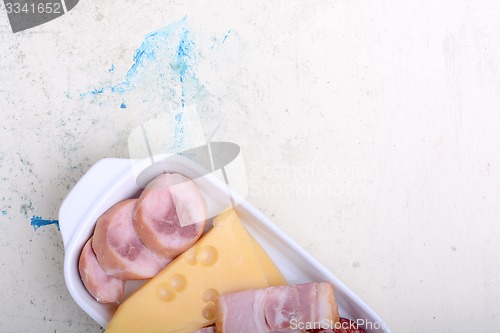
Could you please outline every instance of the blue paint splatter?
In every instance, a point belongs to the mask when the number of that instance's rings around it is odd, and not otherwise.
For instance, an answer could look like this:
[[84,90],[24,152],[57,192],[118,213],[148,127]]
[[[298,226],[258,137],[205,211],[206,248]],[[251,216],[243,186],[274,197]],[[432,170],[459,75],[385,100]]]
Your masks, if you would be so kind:
[[110,68],[109,67],[108,72],[113,73],[115,71],[115,67],[113,63]]
[[[149,74],[154,73],[154,80],[148,79],[152,84],[151,80],[159,83],[160,89],[159,93],[163,94],[173,88],[169,77],[172,77],[173,72],[177,72],[182,77],[180,81],[182,82],[185,74],[194,64],[194,62],[187,61],[186,58],[194,60],[194,50],[190,46],[194,44],[189,38],[189,31],[185,26],[186,16],[183,19],[156,31],[149,33],[145,38],[141,45],[136,51],[133,57],[133,64],[127,73],[124,81],[112,87],[110,91],[122,95],[134,89]],[[177,57],[172,54],[173,50],[177,51]],[[174,50],[173,45],[178,44]]]
[[[136,91],[152,92],[164,102],[164,108],[168,110],[175,109],[175,104],[185,108],[188,98],[197,94],[190,88],[198,86],[194,68],[197,64],[198,51],[196,50],[194,42],[186,23],[186,16],[179,21],[146,35],[144,40],[133,56],[133,64],[127,72],[123,81],[117,84],[105,87],[80,94],[81,97],[91,96],[108,92],[124,95]],[[114,69],[114,64],[109,71]]]
[[182,35],[179,44],[177,52],[177,58],[179,69],[180,79],[181,83],[183,81],[183,77],[188,69],[189,65],[188,59],[191,58],[192,51],[192,47],[193,47],[192,43],[189,39],[189,31],[183,27],[182,31]]
[[183,112],[180,112],[175,115],[175,126],[174,139],[174,143],[176,147],[182,147],[184,142],[184,131],[183,116],[184,116]]
[[7,213],[7,210],[2,210],[1,212],[3,216],[7,215],[8,211]]
[[[185,18],[165,27],[147,34],[141,44],[134,53],[131,66],[122,80],[101,88],[104,94],[96,97],[104,98],[114,95],[111,100],[123,109],[128,106],[123,102],[136,100],[151,106],[150,110],[158,110],[165,114],[173,133],[169,134],[162,149],[169,152],[182,150],[189,146],[189,138],[187,131],[191,117],[191,106],[197,106],[196,110],[204,110],[204,123],[217,124],[219,118],[209,99],[210,94],[197,76],[196,70],[200,59],[204,60],[195,40],[195,35],[190,29]],[[218,45],[222,45],[233,31],[227,30],[223,35],[216,38]],[[97,89],[92,92],[81,94],[81,96],[95,97]]]
[[175,118],[177,122],[181,122],[182,121],[183,113],[184,112],[179,112],[181,113],[176,114]]
[[[185,118],[182,113],[187,105],[191,102],[199,102],[195,99],[203,88],[196,77],[195,70],[199,53],[194,42],[192,35],[186,24],[186,16],[183,19],[146,35],[144,40],[133,56],[133,63],[127,72],[123,81],[115,85],[101,88],[80,95],[83,97],[89,95],[96,95],[105,92],[110,92],[122,96],[129,94],[152,94],[152,100],[161,100],[161,107],[167,112],[181,108],[181,113],[172,114],[175,127],[174,138],[175,145],[174,150],[182,148],[185,144],[184,139]],[[145,103],[151,98],[140,97]],[[122,102],[120,108],[124,109],[128,106]],[[135,98],[131,96],[127,98]]]
[[228,32],[223,36],[222,44],[224,44],[226,40],[231,32],[231,30],[226,31]]
[[88,95],[95,95],[102,94],[104,92],[104,88],[97,88],[93,90],[88,92],[82,93],[81,92],[80,97],[84,97]]
[[[186,103],[186,82],[195,79],[194,75],[189,76],[186,78],[188,72],[190,68],[190,62],[194,57],[194,44],[190,37],[189,31],[183,27],[177,53],[177,66],[179,74],[179,80],[181,88],[181,108],[184,110]],[[175,125],[174,140],[176,147],[181,147],[184,143],[183,110],[182,112],[175,115]]]
[[35,231],[40,227],[49,225],[54,224],[57,226],[58,230],[60,230],[58,220],[53,220],[43,219],[39,216],[32,216],[31,220],[31,224],[33,227]]
[[183,28],[177,52],[177,63],[179,74],[179,79],[181,86],[181,105],[183,109],[185,106],[185,92],[186,88],[184,84],[186,74],[190,68],[190,60],[193,59],[194,54],[193,50],[194,48],[194,44],[190,37],[188,29]]

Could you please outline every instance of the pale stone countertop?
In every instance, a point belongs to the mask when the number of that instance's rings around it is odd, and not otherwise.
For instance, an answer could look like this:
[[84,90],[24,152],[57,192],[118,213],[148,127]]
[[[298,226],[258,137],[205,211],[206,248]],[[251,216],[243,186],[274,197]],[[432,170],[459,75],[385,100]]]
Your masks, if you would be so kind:
[[[248,200],[327,267],[384,318],[394,332],[500,332],[500,260],[498,255],[500,196],[500,5],[461,1],[387,1],[368,3],[348,1],[145,1],[82,1],[64,16],[38,27],[13,35],[2,7],[0,17],[0,176],[1,180],[0,249],[2,266],[0,316],[0,332],[100,332],[100,328],[75,304],[66,289],[62,272],[64,250],[56,222],[36,229],[30,223],[57,219],[59,206],[66,194],[91,165],[105,157],[129,157],[128,134],[143,121],[162,114],[173,122],[178,109],[196,104],[204,131],[221,122],[214,139],[235,142],[242,148],[249,184]],[[144,39],[147,34],[180,21],[186,54],[177,54],[180,40]],[[134,53],[149,42],[163,45],[154,59],[133,59]],[[196,141],[189,129],[175,137],[184,148]]]

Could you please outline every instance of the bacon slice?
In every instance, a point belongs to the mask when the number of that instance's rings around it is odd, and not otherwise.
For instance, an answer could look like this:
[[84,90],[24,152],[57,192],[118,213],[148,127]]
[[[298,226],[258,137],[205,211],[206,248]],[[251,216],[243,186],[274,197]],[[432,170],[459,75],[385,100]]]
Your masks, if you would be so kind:
[[150,249],[161,256],[173,258],[186,250],[197,241],[204,231],[206,220],[206,204],[204,199],[197,187],[191,180],[179,174],[162,174],[149,183],[140,196],[137,203],[134,215],[134,227],[142,242]]
[[98,262],[107,273],[121,279],[146,279],[154,276],[172,260],[169,258],[164,258],[160,257],[146,247],[139,238],[133,226],[133,213],[137,199],[128,199],[114,205],[102,215],[97,220],[92,242],[92,246],[96,254]]
[[114,277],[106,273],[99,264],[91,245],[92,238],[86,242],[79,259],[79,271],[82,282],[89,293],[100,303],[111,303],[116,302],[123,296],[125,285],[125,281]]
[[330,321],[337,322],[339,318],[332,285],[325,282],[319,283],[310,283],[287,286],[279,286],[256,290],[249,290],[223,295],[218,298],[217,304],[216,333],[246,333],[301,332],[301,323]]

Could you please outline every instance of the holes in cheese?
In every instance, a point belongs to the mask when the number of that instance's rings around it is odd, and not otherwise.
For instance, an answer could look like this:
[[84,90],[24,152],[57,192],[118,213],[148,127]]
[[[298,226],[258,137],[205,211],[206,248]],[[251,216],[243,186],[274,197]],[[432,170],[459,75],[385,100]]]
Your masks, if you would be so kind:
[[[215,301],[219,295],[243,290],[270,287],[269,283],[286,284],[284,279],[266,254],[245,229],[234,210],[229,210],[216,217],[213,228],[188,250],[179,256],[156,276],[130,297],[120,306],[107,327],[106,333],[136,333],[181,332],[190,333],[213,323],[216,315]],[[269,277],[266,270],[273,272]]]

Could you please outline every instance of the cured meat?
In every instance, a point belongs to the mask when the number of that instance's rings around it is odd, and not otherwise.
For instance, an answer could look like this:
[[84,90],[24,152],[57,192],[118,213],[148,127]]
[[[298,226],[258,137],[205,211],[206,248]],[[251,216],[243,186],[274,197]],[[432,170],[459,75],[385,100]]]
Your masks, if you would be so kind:
[[173,258],[186,250],[197,241],[204,231],[206,221],[206,203],[196,185],[189,179],[179,174],[162,174],[149,183],[140,196],[137,203],[134,215],[134,227],[142,242],[150,249],[161,256]]
[[86,243],[80,255],[79,262],[79,271],[82,282],[89,293],[100,303],[111,303],[116,302],[123,296],[125,285],[125,281],[114,277],[106,273],[99,264],[91,245],[92,237]]
[[332,285],[328,283],[311,283],[288,286],[279,286],[256,290],[249,290],[223,295],[218,298],[217,304],[216,333],[253,333],[258,332],[262,333],[279,332],[302,332],[305,323],[320,322],[337,322],[339,318]]
[[139,238],[133,226],[133,215],[134,209],[137,199],[127,199],[116,204],[109,209],[97,220],[92,243],[92,246],[96,254],[98,262],[107,273],[121,279],[146,279],[154,276],[172,260],[160,257],[146,247]]

